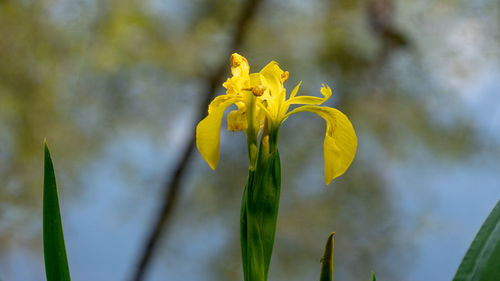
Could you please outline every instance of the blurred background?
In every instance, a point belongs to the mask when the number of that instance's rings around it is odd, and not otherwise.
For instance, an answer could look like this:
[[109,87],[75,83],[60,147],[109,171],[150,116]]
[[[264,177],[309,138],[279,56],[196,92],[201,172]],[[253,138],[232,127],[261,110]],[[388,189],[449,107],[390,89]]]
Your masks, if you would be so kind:
[[[289,91],[302,80],[301,94],[318,95],[321,83],[329,83],[335,93],[328,103],[349,115],[359,138],[358,154],[348,172],[328,186],[324,185],[323,148],[325,121],[311,114],[294,115],[281,128],[280,144],[283,181],[275,247],[270,272],[270,280],[318,280],[323,243],[331,230],[336,232],[334,267],[335,280],[369,280],[372,269],[380,280],[450,280],[476,232],[500,196],[500,3],[493,0],[455,1],[365,0],[261,1],[85,0],[2,0],[0,10],[0,281],[45,280],[41,234],[41,209],[43,140],[46,136],[55,164],[68,257],[73,280],[132,280],[135,271],[175,170],[182,170],[175,202],[143,280],[242,280],[239,238],[240,202],[248,168],[244,133],[227,132],[223,123],[220,166],[213,172],[196,151],[185,154],[208,95],[225,93],[221,83],[229,74],[229,56],[234,50],[248,58],[253,73],[273,59],[291,74],[286,86]],[[187,154],[187,162],[178,165]]]

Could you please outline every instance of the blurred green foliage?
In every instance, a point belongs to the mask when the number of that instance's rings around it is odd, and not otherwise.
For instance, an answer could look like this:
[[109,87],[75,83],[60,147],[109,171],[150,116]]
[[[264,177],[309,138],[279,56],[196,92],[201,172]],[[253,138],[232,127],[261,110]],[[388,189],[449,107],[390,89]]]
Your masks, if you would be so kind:
[[500,262],[500,200],[498,202],[481,227],[463,259],[452,281],[464,281],[479,280],[481,281],[496,280],[500,278],[500,269],[498,265]]

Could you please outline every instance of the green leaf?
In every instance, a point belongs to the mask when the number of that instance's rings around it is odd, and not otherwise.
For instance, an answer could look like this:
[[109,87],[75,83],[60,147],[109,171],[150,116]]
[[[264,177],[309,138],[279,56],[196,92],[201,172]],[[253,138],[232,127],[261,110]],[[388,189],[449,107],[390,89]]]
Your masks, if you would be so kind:
[[64,238],[59,207],[57,189],[55,175],[53,165],[48,147],[46,142],[44,142],[44,175],[43,198],[43,239],[45,266],[47,281],[70,281],[70,276],[65,247]]
[[376,281],[376,277],[373,271],[372,273],[372,281]]
[[334,238],[334,232],[332,232],[327,239],[327,241],[325,245],[324,252],[323,256],[321,260],[321,266],[320,281],[332,281],[333,279],[333,260]]
[[499,201],[481,227],[475,238],[471,244],[460,265],[454,277],[453,281],[489,281],[500,280],[500,201]]
[[274,242],[279,204],[281,180],[281,170],[279,154],[277,150],[268,154],[264,153],[261,145],[255,170],[250,169],[247,184],[245,188],[242,200],[242,205],[240,221],[240,233],[244,279],[246,281],[263,281],[267,280]]

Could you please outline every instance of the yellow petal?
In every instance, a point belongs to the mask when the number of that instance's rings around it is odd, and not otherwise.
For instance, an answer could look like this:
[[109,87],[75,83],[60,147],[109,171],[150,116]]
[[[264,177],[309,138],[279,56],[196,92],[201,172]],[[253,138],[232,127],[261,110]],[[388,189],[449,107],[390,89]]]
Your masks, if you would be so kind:
[[328,86],[323,84],[322,88],[321,89],[321,93],[323,94],[323,98],[311,96],[297,96],[297,98],[293,92],[292,93],[292,94],[287,102],[290,104],[298,104],[317,105],[322,104],[330,98],[332,94],[331,88]]
[[262,86],[262,75],[259,73],[251,73],[249,76],[249,87],[251,88],[259,86]]
[[222,84],[227,90],[227,95],[236,95],[240,93],[244,88],[248,87],[249,77],[249,65],[247,60],[242,56],[236,53],[231,56],[231,71],[233,75],[232,77],[227,79],[228,80]]
[[235,95],[237,94],[239,89],[238,90],[237,85],[233,79],[229,78],[223,83],[223,87],[224,87],[227,89],[226,94],[229,95]]
[[267,87],[269,87],[272,96],[276,96],[280,94],[282,89],[282,84],[281,79],[283,72],[275,61],[271,61],[270,63],[263,68],[260,72]]
[[235,76],[248,75],[249,73],[249,65],[247,59],[240,55],[236,53],[233,53],[230,60],[231,64],[231,71],[234,77]]
[[335,178],[343,174],[353,161],[356,152],[357,144],[357,138],[355,132],[351,123],[345,114],[334,108],[309,105],[304,105],[293,110],[287,114],[285,118],[292,114],[305,111],[317,114],[324,118],[327,124],[327,128],[324,143],[325,178],[325,181],[327,185]]
[[196,129],[196,141],[197,147],[202,156],[212,169],[216,169],[219,160],[220,140],[220,131],[222,118],[225,110],[228,106],[238,101],[239,99],[232,96],[222,95],[215,98],[209,106],[208,116],[199,122]]
[[299,89],[302,82],[301,80],[297,85],[292,91],[290,97],[290,99],[294,98],[296,95]]
[[234,76],[230,78],[228,78],[226,82],[223,83],[223,87],[227,88],[226,94],[229,95],[235,95],[240,94],[243,90],[244,89],[248,87],[249,81],[249,75],[241,75],[239,76]]
[[229,112],[227,116],[227,130],[235,132],[236,131],[241,131],[246,130],[248,126],[248,122],[246,114],[246,106],[244,102],[237,102],[236,105],[238,106],[238,110],[234,110]]
[[314,105],[319,105],[326,101],[324,98],[317,97],[311,96],[299,96],[292,99],[290,99],[287,101],[290,105],[295,104]]
[[290,106],[291,105],[290,100],[293,100],[299,89],[302,82],[301,80],[292,91],[290,95],[290,98],[281,104],[280,114],[282,115],[278,116],[279,121],[277,122],[282,122],[286,119],[283,118],[286,114]]

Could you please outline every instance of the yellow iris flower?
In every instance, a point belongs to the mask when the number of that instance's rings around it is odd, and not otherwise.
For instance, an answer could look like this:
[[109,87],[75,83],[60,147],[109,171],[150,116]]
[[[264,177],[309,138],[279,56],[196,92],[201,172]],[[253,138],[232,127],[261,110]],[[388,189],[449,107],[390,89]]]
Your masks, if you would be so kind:
[[[297,96],[301,82],[295,87],[287,100],[284,85],[290,73],[282,71],[276,62],[272,61],[257,73],[250,73],[250,68],[247,60],[242,56],[236,53],[231,56],[231,71],[233,76],[226,81],[223,85],[227,90],[225,95],[217,96],[210,104],[208,110],[208,116],[199,123],[196,130],[196,141],[198,149],[203,157],[212,169],[216,168],[219,159],[221,123],[225,109],[234,103],[239,108],[230,112],[227,117],[228,129],[233,131],[244,130],[248,137],[250,162],[257,149],[250,149],[251,145],[255,147],[258,134],[261,130],[263,139],[272,132],[279,130],[279,126],[290,116],[299,112],[312,112],[322,117],[326,122],[326,134],[324,142],[325,180],[328,185],[332,180],[345,172],[353,160],[357,145],[357,138],[352,125],[346,115],[336,109],[320,105],[328,100],[332,94],[330,87],[323,85],[320,91],[323,97],[305,96]],[[301,104],[301,106],[289,111],[289,106]]]

